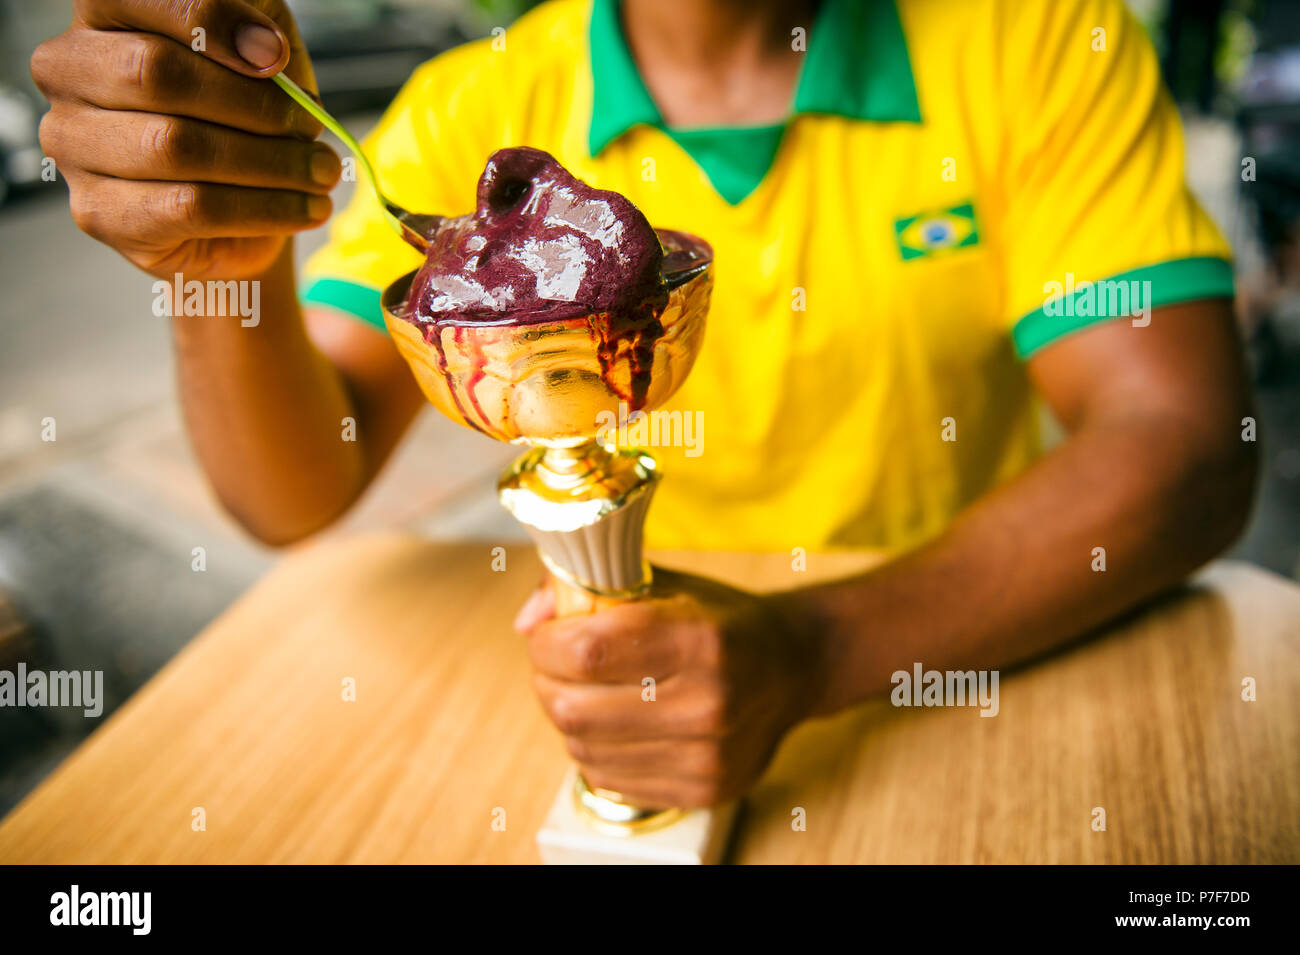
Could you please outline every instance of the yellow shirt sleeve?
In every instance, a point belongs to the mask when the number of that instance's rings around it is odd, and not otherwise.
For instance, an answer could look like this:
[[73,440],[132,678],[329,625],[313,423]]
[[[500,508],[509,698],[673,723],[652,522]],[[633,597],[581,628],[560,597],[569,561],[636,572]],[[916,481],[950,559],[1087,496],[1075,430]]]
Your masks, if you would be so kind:
[[1001,170],[1005,204],[1001,219],[1008,315],[1017,352],[1024,357],[1074,331],[1108,318],[1149,316],[1149,309],[1180,302],[1233,295],[1229,246],[1185,185],[1183,131],[1178,113],[1162,81],[1154,52],[1146,33],[1118,0],[1054,0],[1038,3],[1015,0],[1004,6],[1002,65],[1006,116],[1006,159]]
[[[477,178],[499,135],[491,135],[480,106],[505,58],[493,55],[484,40],[453,49],[424,64],[413,74],[362,145],[386,194],[399,205],[414,212],[458,215],[473,211]],[[399,237],[383,216],[373,192],[358,167],[356,189],[349,205],[331,220],[328,243],[309,258],[303,271],[303,303],[333,308],[385,329],[379,302],[383,288],[421,263],[421,256]]]

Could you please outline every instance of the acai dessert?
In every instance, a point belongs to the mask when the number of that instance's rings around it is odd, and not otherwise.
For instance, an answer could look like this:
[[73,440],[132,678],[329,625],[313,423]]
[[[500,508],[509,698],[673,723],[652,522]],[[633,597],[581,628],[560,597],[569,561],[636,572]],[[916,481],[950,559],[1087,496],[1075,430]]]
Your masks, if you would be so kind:
[[[461,418],[471,426],[502,437],[501,419],[528,413],[525,403],[535,389],[520,383],[548,374],[548,388],[563,390],[563,377],[582,373],[559,362],[548,370],[546,339],[557,327],[589,336],[598,374],[608,392],[636,412],[646,405],[657,346],[666,336],[665,319],[672,291],[705,266],[711,257],[707,244],[678,232],[657,232],[629,200],[616,192],[594,189],[573,176],[549,154],[531,147],[500,149],[490,157],[478,182],[474,212],[457,218],[433,219],[426,233],[425,263],[417,272],[395,317],[417,328],[423,341],[436,355],[436,365]],[[531,350],[517,347],[530,341],[537,343]]]

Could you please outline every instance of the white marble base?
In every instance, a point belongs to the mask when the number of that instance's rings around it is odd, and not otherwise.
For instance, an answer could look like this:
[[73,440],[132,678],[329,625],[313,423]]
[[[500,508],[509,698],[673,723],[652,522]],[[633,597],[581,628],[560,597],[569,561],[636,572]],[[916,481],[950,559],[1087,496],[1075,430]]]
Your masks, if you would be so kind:
[[575,803],[574,792],[577,770],[575,766],[567,773],[550,811],[536,838],[543,863],[549,865],[591,865],[614,864],[681,865],[717,864],[725,850],[735,812],[735,804],[706,810],[691,810],[677,821],[660,829],[625,835],[607,833],[596,828],[581,815]]

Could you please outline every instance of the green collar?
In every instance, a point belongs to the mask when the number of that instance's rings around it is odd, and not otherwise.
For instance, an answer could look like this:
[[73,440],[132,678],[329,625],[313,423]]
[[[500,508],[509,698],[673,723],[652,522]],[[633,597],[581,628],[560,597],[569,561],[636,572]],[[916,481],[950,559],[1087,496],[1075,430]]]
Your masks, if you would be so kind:
[[[921,117],[906,42],[894,0],[824,0],[810,33],[808,50],[795,94],[792,114],[830,114],[861,121],[921,122]],[[734,205],[751,192],[774,159],[783,126],[747,127],[734,130],[669,130],[640,76],[621,29],[617,0],[592,0],[589,40],[593,85],[593,99],[588,145],[593,158],[634,125],[645,124],[666,131],[693,156],[726,199]],[[764,134],[767,138],[757,155],[766,159],[760,169],[754,161],[753,138]],[[734,132],[751,141],[748,148],[720,143]],[[750,158],[743,169],[733,168],[719,157]]]

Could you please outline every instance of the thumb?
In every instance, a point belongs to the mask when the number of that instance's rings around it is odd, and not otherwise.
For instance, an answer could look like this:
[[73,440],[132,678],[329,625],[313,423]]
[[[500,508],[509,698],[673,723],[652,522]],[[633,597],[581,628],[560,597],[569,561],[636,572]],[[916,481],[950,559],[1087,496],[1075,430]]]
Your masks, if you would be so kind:
[[514,623],[514,628],[522,634],[529,635],[535,627],[555,616],[556,608],[554,590],[548,574],[540,585],[534,590],[517,614]]

